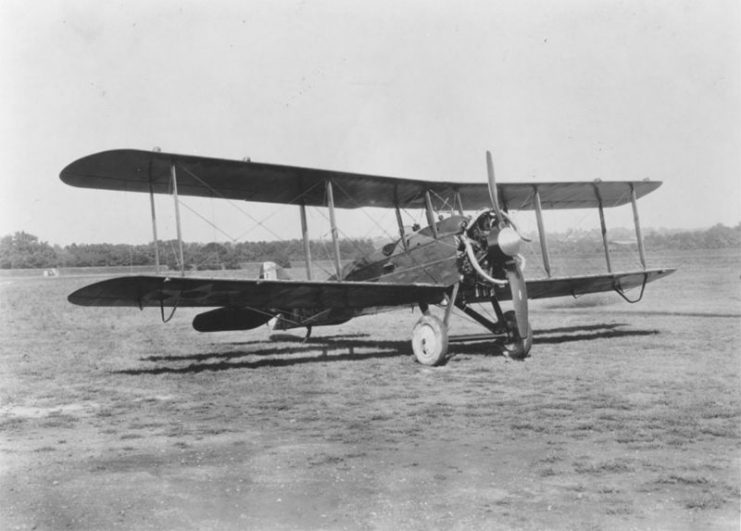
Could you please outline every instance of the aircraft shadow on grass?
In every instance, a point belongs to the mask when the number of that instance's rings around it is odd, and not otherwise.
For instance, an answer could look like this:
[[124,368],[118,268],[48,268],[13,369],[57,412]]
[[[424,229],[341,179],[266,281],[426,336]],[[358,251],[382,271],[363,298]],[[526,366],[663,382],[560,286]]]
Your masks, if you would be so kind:
[[[175,366],[163,365],[149,368],[118,370],[113,373],[129,375],[195,373],[207,371],[220,371],[238,369],[257,369],[265,367],[284,367],[315,363],[380,359],[413,355],[409,341],[395,340],[372,340],[368,334],[347,334],[335,336],[309,338],[305,340],[296,336],[284,335],[277,337],[279,344],[258,350],[244,350],[183,355],[151,356],[140,358],[140,360],[156,363],[178,363],[190,361],[188,366]],[[658,334],[659,330],[619,330],[623,323],[563,327],[534,331],[534,344],[556,344],[613,338],[645,336]],[[452,337],[448,355],[479,355],[500,356],[504,354],[502,344],[486,335],[459,343]],[[263,339],[229,344],[227,345],[244,346],[266,343]],[[249,357],[259,357],[263,359],[252,360],[240,359]],[[355,352],[362,349],[372,349],[372,352]]]

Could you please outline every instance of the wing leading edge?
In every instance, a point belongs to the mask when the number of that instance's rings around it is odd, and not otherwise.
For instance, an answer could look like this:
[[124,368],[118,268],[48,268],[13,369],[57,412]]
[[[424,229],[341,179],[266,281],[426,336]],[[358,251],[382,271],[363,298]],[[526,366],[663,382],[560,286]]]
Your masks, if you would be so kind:
[[[425,192],[430,191],[435,208],[452,205],[457,192],[465,208],[473,210],[491,207],[486,182],[457,182],[425,181],[271,164],[137,150],[121,149],[92,154],[69,164],[60,174],[61,181],[74,186],[108,190],[163,193],[171,193],[171,166],[176,167],[179,195],[186,195],[285,204],[304,204],[308,206],[326,206],[325,181],[331,180],[335,188],[335,205],[341,208],[380,207],[425,208]],[[534,210],[535,189],[539,191],[542,209],[567,209],[588,208],[620,206],[631,202],[631,189],[639,198],[660,187],[661,181],[638,181],[502,183],[497,185],[502,206],[515,210]]]

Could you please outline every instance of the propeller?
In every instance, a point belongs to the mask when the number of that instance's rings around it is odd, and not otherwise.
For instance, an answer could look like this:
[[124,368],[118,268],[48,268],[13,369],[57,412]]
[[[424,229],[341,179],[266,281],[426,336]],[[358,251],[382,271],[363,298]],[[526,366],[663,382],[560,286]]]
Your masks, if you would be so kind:
[[514,267],[506,266],[506,274],[509,284],[512,296],[512,301],[516,319],[517,330],[518,334],[521,339],[528,338],[529,332],[527,286],[521,269],[519,263],[515,263]]
[[486,155],[489,193],[493,208],[495,212],[498,222],[501,227],[504,220],[500,208],[498,198],[498,190],[496,184],[494,168],[491,152],[487,150]]
[[493,209],[497,219],[498,229],[495,242],[488,242],[495,244],[497,248],[511,259],[506,260],[504,267],[505,272],[511,291],[515,322],[516,341],[509,354],[515,357],[522,357],[526,356],[530,348],[532,337],[529,324],[527,288],[521,265],[522,260],[518,256],[519,249],[523,241],[530,241],[523,237],[514,223],[500,208],[493,162],[491,152],[487,150],[486,154],[488,181],[488,187]]

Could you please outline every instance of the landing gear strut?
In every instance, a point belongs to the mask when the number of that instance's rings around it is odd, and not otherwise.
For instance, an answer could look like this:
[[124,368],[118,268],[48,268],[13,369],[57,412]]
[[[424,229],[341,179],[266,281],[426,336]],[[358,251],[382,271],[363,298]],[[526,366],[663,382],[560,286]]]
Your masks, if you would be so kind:
[[[527,317],[527,311],[522,308],[523,297],[519,294],[513,297],[514,310],[503,312],[496,297],[492,296],[490,300],[497,318],[496,323],[472,308],[466,303],[465,298],[458,298],[459,284],[455,284],[448,296],[443,320],[429,313],[429,306],[423,303],[419,305],[423,315],[415,325],[412,331],[412,348],[417,361],[423,365],[434,366],[444,364],[447,358],[448,340],[448,323],[453,307],[456,307],[490,331],[494,337],[504,342],[504,354],[513,359],[523,359],[527,357],[531,348],[533,335]],[[518,322],[518,317],[525,321]],[[517,279],[513,279],[516,286]]]

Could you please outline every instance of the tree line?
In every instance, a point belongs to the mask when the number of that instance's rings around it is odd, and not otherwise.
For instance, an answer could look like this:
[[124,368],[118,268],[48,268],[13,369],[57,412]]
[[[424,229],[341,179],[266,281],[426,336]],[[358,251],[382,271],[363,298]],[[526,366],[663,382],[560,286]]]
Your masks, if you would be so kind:
[[[71,267],[134,266],[154,265],[154,244],[73,244],[65,246],[52,245],[31,234],[21,231],[3,237],[0,241],[0,269]],[[238,269],[246,262],[273,261],[284,267],[290,267],[292,261],[304,261],[303,241],[296,239],[284,241],[183,243],[184,263],[188,269]],[[684,231],[645,231],[645,244],[648,250],[669,250],[741,248],[741,222],[733,228],[718,224],[708,229]],[[561,234],[556,233],[548,235],[549,251],[554,254],[601,252],[602,241],[598,231]],[[369,254],[376,247],[371,239],[344,239],[339,242],[341,259],[346,260]],[[173,269],[179,268],[179,254],[177,240],[159,241],[158,247],[161,263]],[[309,243],[313,260],[330,260],[333,254],[330,242],[313,240]],[[636,246],[629,230],[617,229],[609,232],[611,238],[627,236],[627,245],[611,244],[611,251],[630,250]]]
[[[686,230],[672,230],[664,229],[643,231],[643,239],[647,251],[658,251],[708,249],[741,248],[741,223],[732,228],[721,224],[716,224],[708,229]],[[595,230],[548,234],[548,240],[549,252],[553,254],[587,254],[591,252],[602,252],[603,248],[602,236],[598,229]],[[608,230],[608,243],[611,252],[633,252],[638,248],[634,229],[616,228]]]
[[[3,237],[0,241],[0,269],[71,267],[140,266],[155,265],[154,244],[82,244],[74,243],[66,246],[52,245],[31,234],[21,231]],[[183,243],[184,266],[189,269],[239,269],[243,263],[273,261],[284,267],[290,267],[292,261],[304,261],[303,241],[294,239],[285,241],[187,243]],[[341,259],[353,259],[372,252],[374,245],[370,239],[344,239],[339,242]],[[177,240],[158,241],[160,263],[174,269],[179,268],[179,250]],[[311,257],[316,260],[331,259],[333,251],[330,243],[323,241],[310,241]]]

